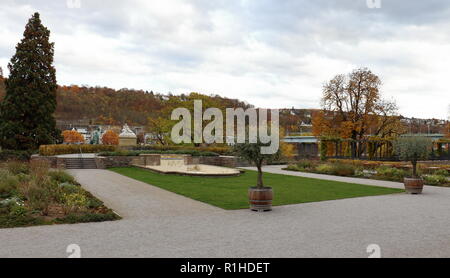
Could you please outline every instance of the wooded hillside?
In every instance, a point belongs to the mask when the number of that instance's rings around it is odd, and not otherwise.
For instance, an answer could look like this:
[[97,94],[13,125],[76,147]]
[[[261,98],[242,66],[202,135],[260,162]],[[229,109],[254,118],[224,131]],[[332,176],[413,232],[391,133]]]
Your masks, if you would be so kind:
[[[168,111],[171,106],[189,99],[189,95],[167,95],[140,90],[126,89],[115,90],[107,87],[87,87],[73,85],[75,86],[59,86],[57,90],[57,108],[55,116],[58,121],[73,121],[86,120],[93,124],[102,124],[121,125],[126,122],[130,125],[146,125],[149,117],[160,117]],[[242,107],[247,109],[250,105],[238,100],[226,98],[218,96],[206,96],[198,94],[193,94],[209,101],[209,105],[216,104],[218,108],[227,107]],[[0,79],[0,101],[5,94],[5,88],[4,79]]]

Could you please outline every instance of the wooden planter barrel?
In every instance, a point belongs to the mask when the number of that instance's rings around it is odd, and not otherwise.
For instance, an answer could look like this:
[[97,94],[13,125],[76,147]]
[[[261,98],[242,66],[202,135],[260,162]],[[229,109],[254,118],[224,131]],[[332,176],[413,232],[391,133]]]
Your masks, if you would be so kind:
[[272,188],[268,187],[260,188],[254,187],[250,187],[248,191],[250,207],[251,210],[256,211],[271,211],[272,209],[273,192]]
[[420,178],[405,178],[404,181],[405,189],[407,193],[414,194],[421,194],[423,190],[424,182],[424,180]]

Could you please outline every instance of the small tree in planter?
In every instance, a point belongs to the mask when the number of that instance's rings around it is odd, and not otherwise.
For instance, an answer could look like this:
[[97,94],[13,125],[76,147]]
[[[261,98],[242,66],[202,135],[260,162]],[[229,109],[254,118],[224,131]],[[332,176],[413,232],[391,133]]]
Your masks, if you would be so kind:
[[247,143],[242,144],[236,144],[234,147],[234,152],[239,156],[245,159],[256,166],[258,172],[256,186],[249,188],[249,193],[250,209],[256,211],[269,211],[272,209],[273,191],[271,187],[265,187],[263,181],[263,176],[262,167],[265,162],[269,162],[274,160],[280,157],[280,149],[274,154],[261,154],[261,147],[265,147],[269,144],[264,144],[260,142],[256,143]]
[[411,178],[405,178],[404,182],[406,191],[412,194],[418,194],[422,193],[423,189],[424,182],[422,178],[418,175],[417,167],[418,161],[428,159],[432,148],[432,142],[429,138],[418,136],[414,136],[410,137],[404,137],[397,139],[394,143],[394,148],[395,152],[401,160],[411,162],[413,167],[413,172]]

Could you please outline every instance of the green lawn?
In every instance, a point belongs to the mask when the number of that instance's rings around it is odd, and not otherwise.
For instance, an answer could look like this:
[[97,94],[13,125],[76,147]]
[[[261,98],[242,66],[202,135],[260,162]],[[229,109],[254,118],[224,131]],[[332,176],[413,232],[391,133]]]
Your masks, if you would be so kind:
[[[126,168],[115,168],[109,169],[115,172],[178,194],[225,209],[239,209],[248,208],[248,200],[247,193],[248,187],[255,185],[257,172],[253,171],[247,171],[239,177],[197,177],[159,174],[143,169],[131,167]],[[276,174],[264,173],[264,180],[266,185],[272,187],[274,191],[274,196],[273,205],[282,205],[302,203],[358,197],[382,195],[403,192],[403,190],[397,189],[323,180]]]

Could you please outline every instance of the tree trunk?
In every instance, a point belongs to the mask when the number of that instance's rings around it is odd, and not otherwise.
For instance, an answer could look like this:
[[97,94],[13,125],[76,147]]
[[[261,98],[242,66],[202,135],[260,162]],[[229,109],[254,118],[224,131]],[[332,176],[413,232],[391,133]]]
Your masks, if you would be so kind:
[[413,160],[412,162],[413,168],[413,178],[416,178],[417,176],[417,161]]
[[259,188],[263,188],[264,185],[263,184],[262,173],[263,175],[262,171],[262,167],[259,163],[257,166],[258,171],[257,184],[258,189]]
[[351,144],[351,152],[352,158],[356,158],[357,156],[358,151],[357,142],[357,134],[355,130],[351,132],[353,133],[352,134],[351,139],[352,139]]

